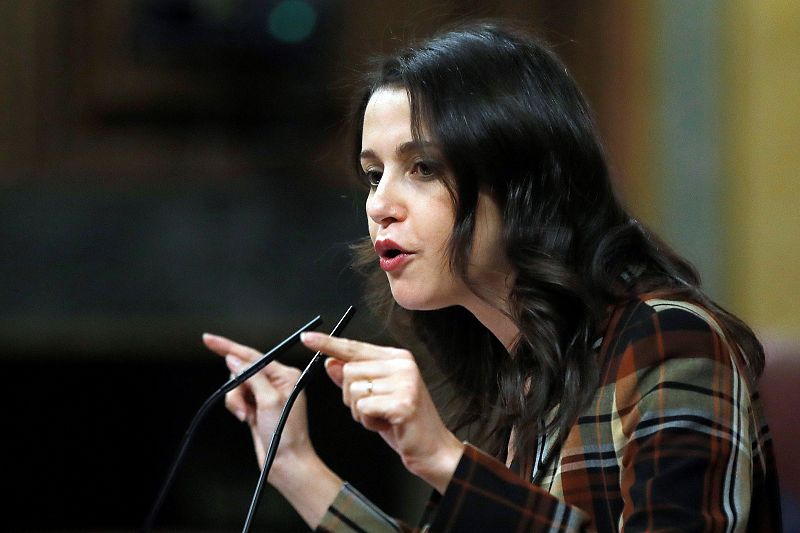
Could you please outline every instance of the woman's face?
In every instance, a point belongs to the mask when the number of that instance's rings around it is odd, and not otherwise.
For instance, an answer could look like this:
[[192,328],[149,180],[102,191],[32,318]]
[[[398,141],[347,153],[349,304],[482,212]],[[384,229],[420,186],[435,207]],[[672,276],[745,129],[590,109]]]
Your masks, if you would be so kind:
[[[442,180],[448,176],[436,147],[423,139],[423,147],[412,139],[409,101],[405,89],[384,88],[375,92],[369,101],[364,116],[362,141],[361,164],[370,182],[371,188],[366,204],[370,236],[375,246],[382,269],[387,273],[394,299],[405,309],[428,310],[458,305],[470,308],[477,296],[448,267],[447,246],[454,224],[454,209],[449,191]],[[500,243],[502,218],[495,203],[488,195],[481,192],[478,203],[472,253],[467,271],[470,278],[488,292],[501,291],[504,299],[506,280],[509,272]]]

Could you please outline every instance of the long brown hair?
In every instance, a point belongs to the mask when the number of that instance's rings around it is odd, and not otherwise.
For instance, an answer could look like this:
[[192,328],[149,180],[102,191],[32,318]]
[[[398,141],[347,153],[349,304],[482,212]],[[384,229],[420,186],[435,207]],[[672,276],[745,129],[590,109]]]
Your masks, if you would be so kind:
[[[474,229],[478,192],[489,191],[502,211],[504,248],[517,277],[510,293],[510,316],[521,332],[511,354],[474,316],[460,306],[431,311],[406,311],[393,301],[385,274],[379,270],[369,241],[357,248],[355,265],[369,276],[368,299],[391,324],[412,333],[425,344],[461,401],[454,425],[476,424],[481,428],[484,449],[499,456],[503,454],[511,427],[517,428],[514,446],[518,459],[531,456],[544,416],[553,410],[547,430],[556,430],[563,437],[596,392],[598,370],[593,348],[608,307],[650,290],[698,303],[715,315],[732,346],[738,347],[753,378],[761,373],[765,361],[762,347],[748,326],[708,298],[700,288],[700,279],[694,268],[626,212],[613,191],[606,159],[591,113],[577,86],[555,54],[532,37],[483,22],[448,32],[380,61],[370,75],[353,113],[353,161],[357,175],[364,177],[358,160],[365,107],[374,91],[384,87],[404,88],[410,99],[413,135],[419,138],[422,124],[441,150],[454,180],[449,185],[456,217],[448,248],[451,269],[470,284],[466,271]],[[481,288],[471,285],[478,295]]]

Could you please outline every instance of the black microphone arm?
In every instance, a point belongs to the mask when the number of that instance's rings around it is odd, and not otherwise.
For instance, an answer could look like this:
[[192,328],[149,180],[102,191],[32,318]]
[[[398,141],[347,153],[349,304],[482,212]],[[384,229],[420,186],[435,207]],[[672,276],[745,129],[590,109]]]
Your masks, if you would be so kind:
[[[321,352],[317,351],[299,377],[284,406],[272,435],[264,463],[251,503],[243,529],[243,533],[248,533],[252,524],[257,508],[259,504],[264,486],[279,446],[282,432],[295,401],[307,384],[310,378],[324,359]],[[345,312],[330,334],[331,337],[339,335],[349,322],[356,309],[351,305]]]
[[175,458],[141,530],[144,533],[150,532],[160,509],[173,482],[176,474],[185,457],[187,450],[197,428],[211,407],[228,392],[235,388],[258,372],[284,352],[299,341],[301,333],[316,327],[322,322],[321,316],[317,316],[281,342],[244,370],[224,384],[203,403],[192,420],[182,440]]

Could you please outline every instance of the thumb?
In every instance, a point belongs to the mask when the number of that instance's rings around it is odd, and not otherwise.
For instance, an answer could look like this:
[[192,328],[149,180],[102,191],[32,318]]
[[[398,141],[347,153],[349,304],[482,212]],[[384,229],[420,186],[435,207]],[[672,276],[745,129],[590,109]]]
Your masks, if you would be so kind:
[[344,364],[343,362],[331,357],[328,357],[325,362],[325,368],[327,373],[330,378],[337,386],[342,387],[343,379],[343,368]]

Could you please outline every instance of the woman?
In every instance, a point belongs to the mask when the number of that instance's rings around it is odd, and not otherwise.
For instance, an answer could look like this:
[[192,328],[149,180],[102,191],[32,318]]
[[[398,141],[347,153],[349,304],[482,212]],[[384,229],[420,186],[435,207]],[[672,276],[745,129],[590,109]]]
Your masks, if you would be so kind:
[[[436,489],[421,525],[433,531],[622,530],[779,530],[777,486],[771,449],[754,386],[764,364],[763,350],[749,328],[702,293],[695,270],[625,212],[612,191],[604,155],[587,106],[565,68],[552,53],[530,38],[487,23],[449,32],[383,61],[370,79],[354,115],[356,169],[369,188],[366,211],[371,241],[359,251],[361,266],[381,267],[372,277],[371,296],[402,335],[412,335],[425,344],[453,386],[460,403],[457,425],[480,429],[474,444],[460,441],[440,419],[410,351],[306,333],[303,344],[330,356],[325,366],[357,423],[380,434],[399,455],[406,468]],[[350,531],[396,531],[399,527],[323,464],[309,442],[303,403],[294,409],[269,479],[313,529]],[[281,406],[299,372],[273,363],[244,389],[229,393],[227,407],[249,425],[260,462]],[[236,372],[259,353],[223,338],[208,335],[204,340]]]

